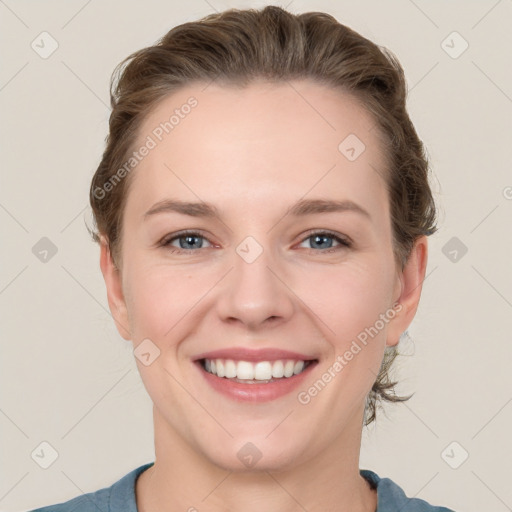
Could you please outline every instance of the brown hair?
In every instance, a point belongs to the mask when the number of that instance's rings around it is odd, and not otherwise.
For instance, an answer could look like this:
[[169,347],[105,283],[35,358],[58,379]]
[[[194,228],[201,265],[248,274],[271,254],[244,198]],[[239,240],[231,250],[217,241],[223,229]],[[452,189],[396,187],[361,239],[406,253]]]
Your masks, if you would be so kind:
[[[135,52],[117,66],[111,80],[111,113],[105,151],[91,183],[90,200],[98,232],[90,232],[96,242],[105,235],[114,262],[121,262],[120,246],[123,211],[132,175],[120,180],[121,166],[129,159],[141,125],[152,108],[169,94],[194,82],[209,82],[219,79],[222,83],[244,86],[259,78],[279,82],[295,79],[309,79],[350,93],[373,115],[385,146],[388,170],[386,180],[389,196],[395,260],[403,269],[416,238],[436,232],[436,209],[428,180],[429,168],[424,149],[406,110],[406,85],[403,71],[395,56],[337,21],[333,16],[320,12],[311,12],[295,15],[275,6],[268,6],[260,10],[251,9],[245,10],[232,9],[174,27],[154,45]],[[389,379],[389,370],[398,353],[395,347],[387,347],[379,374],[367,398],[365,413],[365,426],[374,421],[379,400],[396,402],[411,398],[395,396],[394,383]]]

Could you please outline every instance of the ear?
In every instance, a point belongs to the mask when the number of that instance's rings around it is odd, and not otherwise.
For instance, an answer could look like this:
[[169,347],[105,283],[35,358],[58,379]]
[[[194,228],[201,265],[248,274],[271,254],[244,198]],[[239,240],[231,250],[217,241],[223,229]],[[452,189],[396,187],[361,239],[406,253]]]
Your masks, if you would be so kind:
[[100,236],[100,266],[106,286],[108,302],[110,310],[115,322],[118,331],[125,340],[131,340],[131,333],[129,327],[129,319],[125,300],[122,288],[121,272],[116,266],[113,260],[107,241],[104,236]]
[[399,271],[395,303],[400,303],[400,309],[396,308],[397,314],[389,323],[388,333],[386,346],[394,346],[398,344],[401,334],[406,330],[414,318],[419,302],[426,270],[428,255],[428,244],[426,236],[420,236],[415,243],[403,270]]

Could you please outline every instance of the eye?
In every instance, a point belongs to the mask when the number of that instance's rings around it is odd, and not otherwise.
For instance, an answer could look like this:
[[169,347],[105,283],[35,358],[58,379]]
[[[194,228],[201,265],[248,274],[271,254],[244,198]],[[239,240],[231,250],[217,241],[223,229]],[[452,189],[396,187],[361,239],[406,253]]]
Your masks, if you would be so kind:
[[[318,231],[314,232],[310,232],[301,244],[307,242],[311,243],[313,249],[319,249],[319,251],[312,251],[314,252],[325,251],[331,252],[339,250],[344,247],[346,248],[352,246],[352,243],[347,239],[335,233],[327,231]],[[336,241],[338,245],[334,246],[332,240]]]
[[[210,241],[199,231],[181,231],[167,236],[159,242],[159,246],[171,249],[172,254],[190,253],[195,252],[200,249],[204,249],[212,245]],[[310,249],[313,253],[332,252],[347,248],[352,247],[351,241],[338,234],[328,231],[320,231],[310,232],[307,237],[302,240],[301,245],[308,241],[312,246]],[[209,245],[205,247],[204,244],[205,240]],[[337,244],[333,246],[333,241]]]
[[[164,238],[159,244],[161,247],[177,248],[171,252],[175,253],[190,253],[203,248],[203,242],[206,241],[211,245],[209,241],[199,232],[193,231],[183,231]],[[176,241],[178,245],[173,244]]]

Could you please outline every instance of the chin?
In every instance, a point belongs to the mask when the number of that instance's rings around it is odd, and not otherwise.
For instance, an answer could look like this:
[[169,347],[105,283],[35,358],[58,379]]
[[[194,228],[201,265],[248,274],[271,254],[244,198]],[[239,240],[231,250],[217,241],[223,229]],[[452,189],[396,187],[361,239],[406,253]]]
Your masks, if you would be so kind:
[[240,473],[251,473],[269,471],[285,471],[297,465],[297,457],[303,452],[296,439],[287,443],[281,438],[277,438],[271,441],[263,436],[252,436],[251,441],[247,438],[235,438],[223,443],[219,443],[215,446],[204,447],[203,455],[214,465],[224,470]]

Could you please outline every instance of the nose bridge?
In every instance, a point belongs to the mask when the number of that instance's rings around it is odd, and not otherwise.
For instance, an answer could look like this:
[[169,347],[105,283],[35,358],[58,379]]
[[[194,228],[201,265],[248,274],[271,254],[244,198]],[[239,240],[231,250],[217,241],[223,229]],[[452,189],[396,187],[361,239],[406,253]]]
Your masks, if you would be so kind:
[[247,236],[235,248],[232,260],[233,269],[228,278],[224,292],[219,300],[219,314],[225,319],[236,319],[240,322],[252,328],[256,328],[271,318],[275,321],[289,318],[293,311],[291,292],[275,274],[279,274],[279,265],[272,257],[273,251],[268,246],[266,247],[252,236]]

